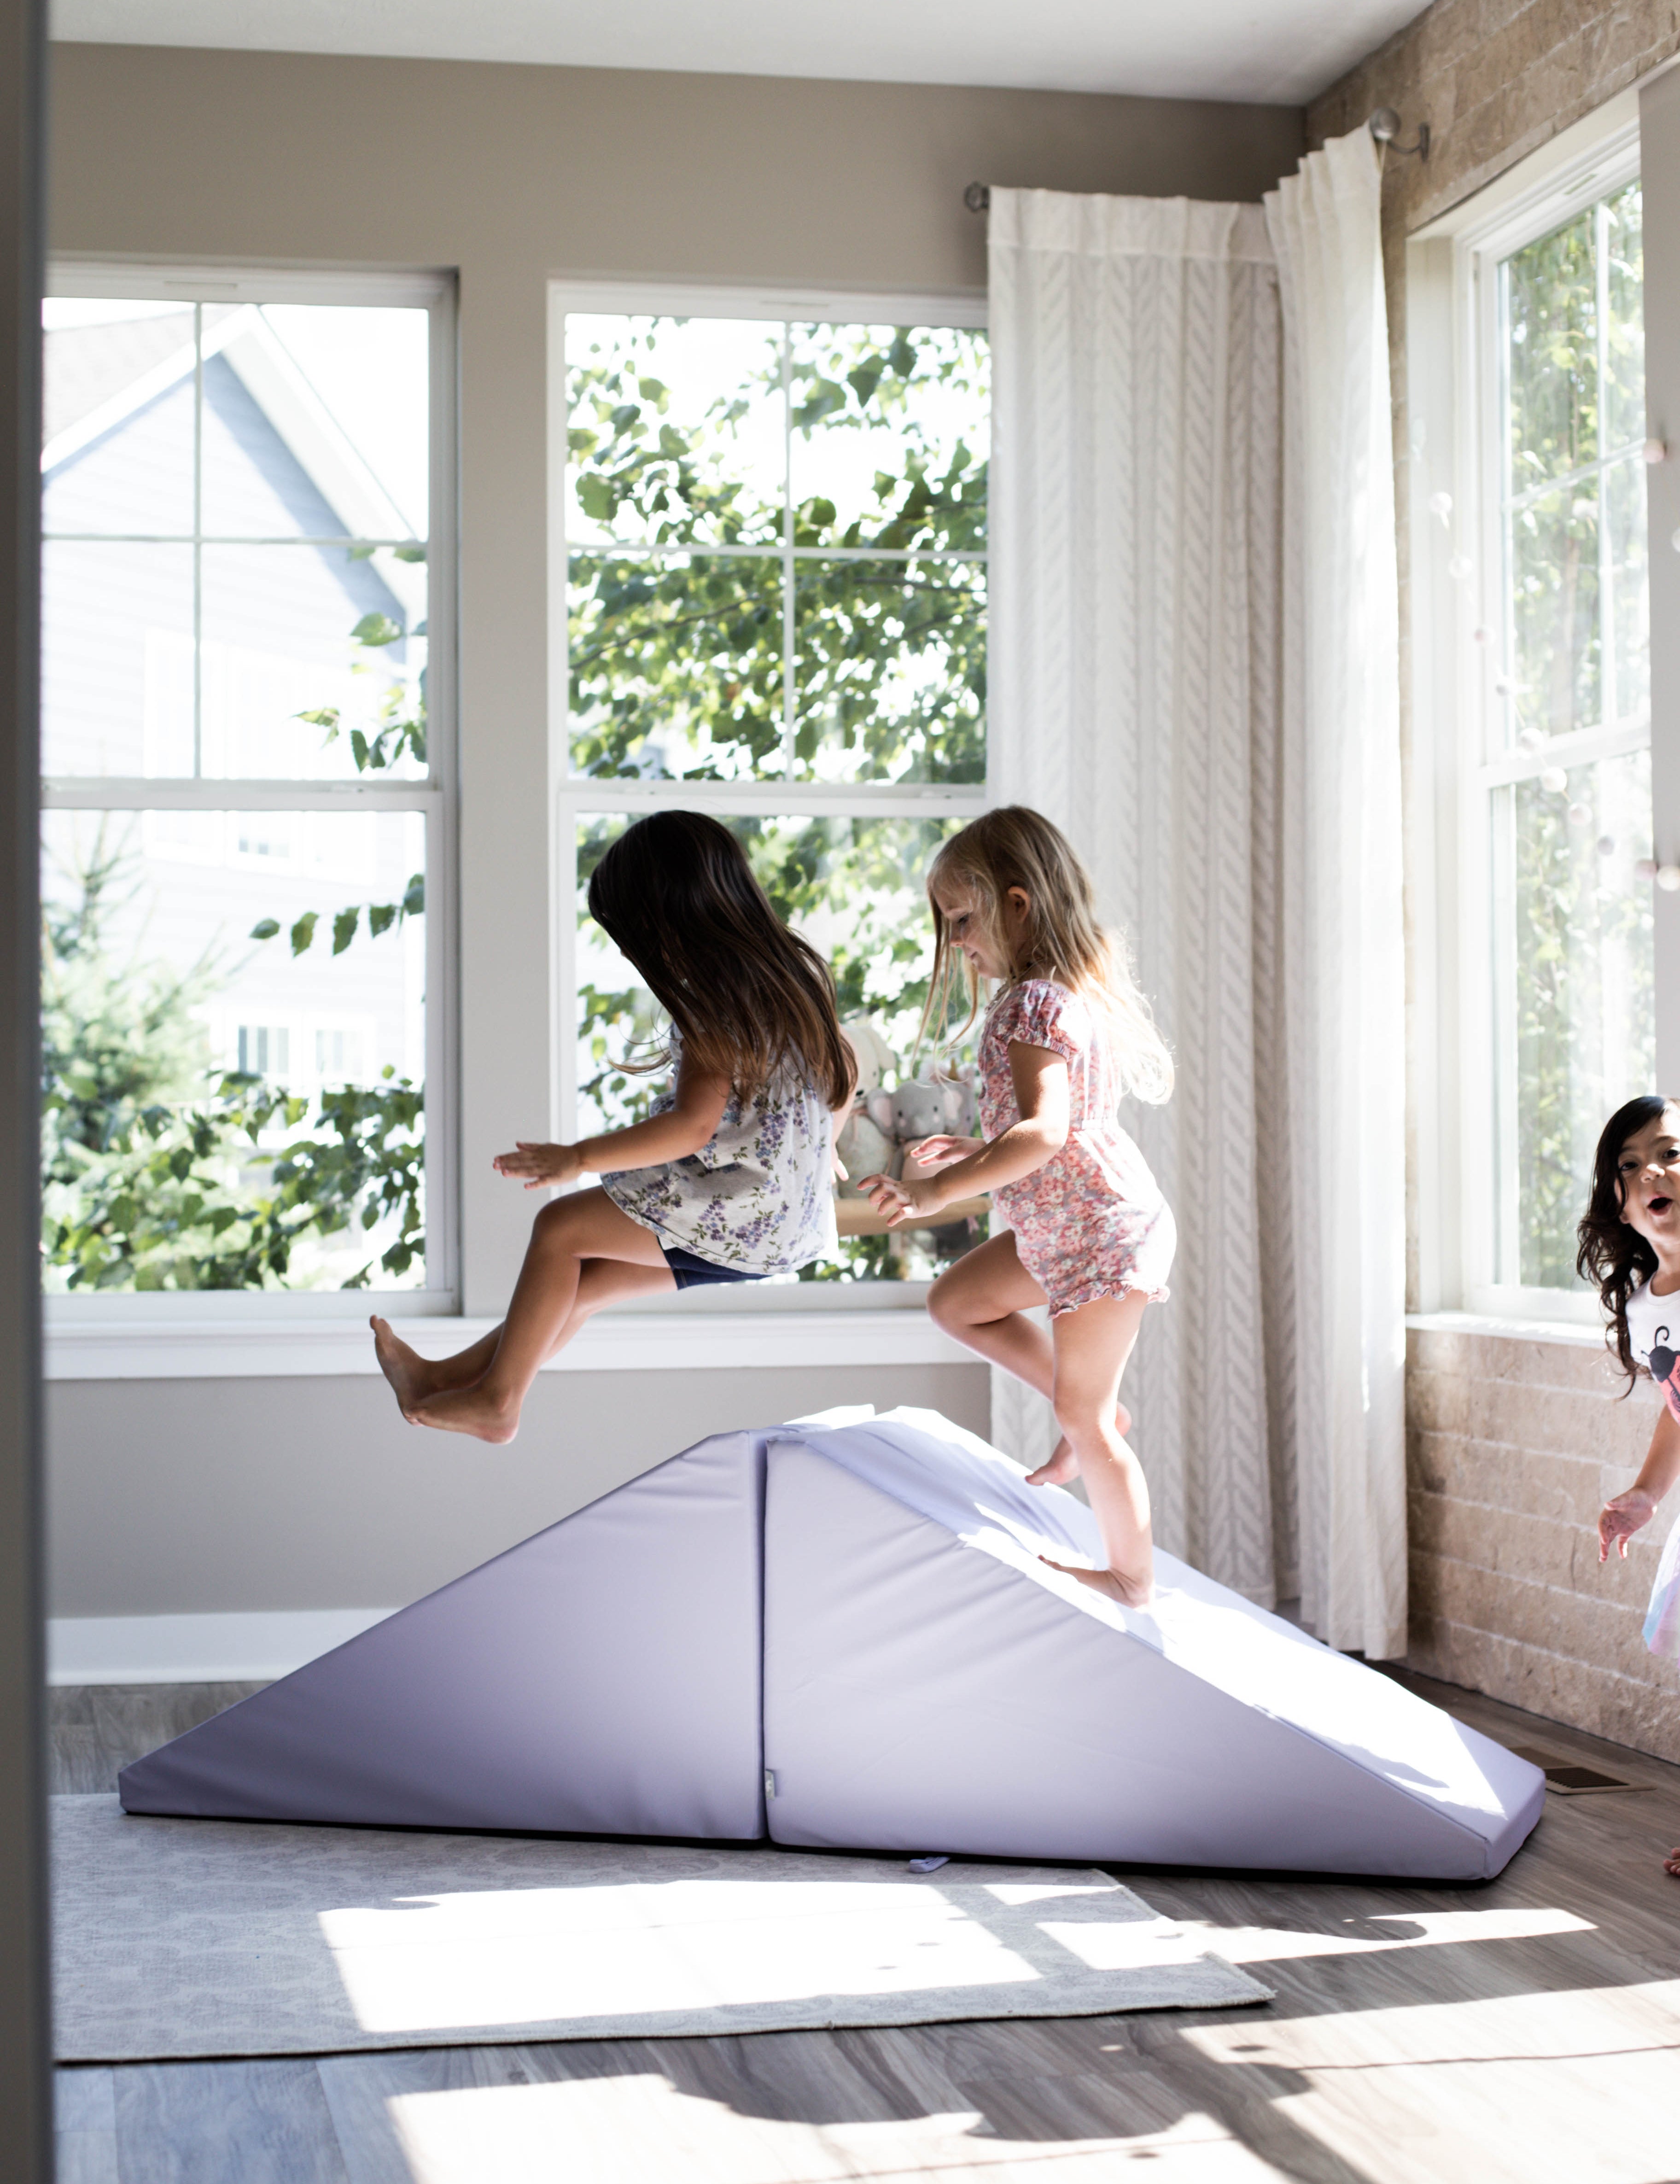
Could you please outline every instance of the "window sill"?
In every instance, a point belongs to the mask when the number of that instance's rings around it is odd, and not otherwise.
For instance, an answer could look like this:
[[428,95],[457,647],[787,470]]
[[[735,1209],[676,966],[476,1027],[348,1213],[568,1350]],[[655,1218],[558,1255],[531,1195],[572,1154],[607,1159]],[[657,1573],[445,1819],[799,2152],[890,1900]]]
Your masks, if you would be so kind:
[[[941,1334],[915,1299],[893,1307],[787,1310],[635,1310],[603,1313],[543,1370],[570,1373],[975,1363],[974,1355]],[[218,1321],[183,1318],[165,1322],[72,1324],[59,1318],[45,1330],[45,1377],[54,1381],[373,1376],[378,1370],[364,1320]],[[489,1318],[431,1317],[392,1319],[400,1335],[428,1357],[444,1356],[476,1340],[497,1323]]]
[[1493,1315],[1453,1311],[1406,1315],[1405,1324],[1409,1331],[1466,1334],[1598,1350],[1604,1349],[1603,1329],[1591,1324],[1558,1319]]

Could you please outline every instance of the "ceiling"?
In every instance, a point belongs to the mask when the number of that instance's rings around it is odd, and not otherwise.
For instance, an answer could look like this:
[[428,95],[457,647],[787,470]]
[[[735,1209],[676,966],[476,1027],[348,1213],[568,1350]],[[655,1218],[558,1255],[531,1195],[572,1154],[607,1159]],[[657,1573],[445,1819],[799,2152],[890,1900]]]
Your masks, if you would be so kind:
[[1421,10],[1422,0],[53,0],[53,36],[67,40],[1010,87],[1299,104],[1314,97]]

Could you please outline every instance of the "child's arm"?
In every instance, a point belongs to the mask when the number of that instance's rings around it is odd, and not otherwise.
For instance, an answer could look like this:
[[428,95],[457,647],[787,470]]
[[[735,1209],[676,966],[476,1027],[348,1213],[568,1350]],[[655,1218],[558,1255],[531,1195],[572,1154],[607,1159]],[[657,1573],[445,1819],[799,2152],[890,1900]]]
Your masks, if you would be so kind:
[[1599,1520],[1599,1557],[1601,1563],[1606,1561],[1613,1546],[1625,1560],[1628,1539],[1651,1520],[1658,1503],[1680,1479],[1680,1424],[1666,1402],[1655,1425],[1646,1458],[1633,1486],[1610,1499],[1601,1510]]
[[[1010,1041],[1008,1057],[1020,1119],[996,1139],[955,1159],[934,1176],[865,1178],[862,1188],[877,1211],[888,1215],[893,1227],[910,1215],[934,1213],[957,1199],[1018,1181],[1045,1164],[1066,1142],[1070,1128],[1070,1085],[1065,1058],[1050,1050]],[[943,1149],[946,1140],[923,1141]]]
[[673,1108],[637,1124],[567,1145],[520,1141],[515,1151],[498,1156],[492,1164],[499,1174],[525,1180],[526,1189],[570,1183],[583,1173],[605,1173],[674,1162],[699,1151],[715,1135],[731,1095],[730,1079],[690,1071],[686,1064],[679,1067]]

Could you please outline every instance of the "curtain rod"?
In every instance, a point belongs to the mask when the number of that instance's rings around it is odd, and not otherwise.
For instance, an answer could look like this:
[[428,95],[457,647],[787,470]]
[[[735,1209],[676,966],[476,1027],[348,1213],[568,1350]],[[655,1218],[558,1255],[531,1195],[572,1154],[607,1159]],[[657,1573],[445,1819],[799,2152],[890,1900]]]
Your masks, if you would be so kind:
[[[1391,107],[1376,109],[1366,124],[1378,144],[1399,154],[1416,154],[1426,163],[1429,157],[1432,142],[1431,125],[1426,121],[1419,123],[1416,140],[1410,145],[1399,142],[1402,124],[1401,115]],[[965,187],[962,202],[971,213],[978,214],[989,211],[991,194],[989,186],[974,181]]]
[[1424,163],[1428,160],[1432,134],[1428,122],[1420,122],[1416,141],[1409,146],[1398,142],[1403,123],[1397,109],[1385,106],[1377,109],[1368,117],[1367,126],[1378,144],[1402,154],[1417,154]]

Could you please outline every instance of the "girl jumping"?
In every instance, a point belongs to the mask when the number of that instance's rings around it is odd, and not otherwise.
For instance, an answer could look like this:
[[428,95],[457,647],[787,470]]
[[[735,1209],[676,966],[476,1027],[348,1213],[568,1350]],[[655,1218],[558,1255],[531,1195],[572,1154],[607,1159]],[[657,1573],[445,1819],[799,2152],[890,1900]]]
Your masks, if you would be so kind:
[[[1598,1527],[1600,1564],[1615,1551],[1625,1560],[1629,1539],[1651,1521],[1659,1503],[1680,1479],[1680,1104],[1650,1094],[1627,1101],[1608,1120],[1598,1144],[1589,1207],[1578,1226],[1577,1272],[1596,1284],[1609,1323],[1608,1337],[1631,1386],[1641,1371],[1656,1382],[1665,1400],[1635,1485],[1610,1499],[1600,1511]],[[1661,1556],[1644,1628],[1646,1646],[1672,1658],[1680,1652],[1680,1527],[1677,1521]],[[1679,1846],[1664,1860],[1667,1873],[1680,1879]]]
[[[964,1256],[933,1284],[928,1308],[943,1330],[1052,1399],[1063,1439],[1032,1484],[1082,1476],[1105,1545],[1107,1567],[1070,1573],[1131,1607],[1148,1606],[1153,1593],[1149,1504],[1143,1471],[1122,1436],[1131,1420],[1118,1407],[1119,1385],[1149,1300],[1164,1300],[1176,1240],[1173,1217],[1137,1147],[1118,1123],[1117,1107],[1126,1092],[1158,1104],[1171,1092],[1172,1062],[1115,939],[1096,922],[1089,879],[1064,837],[1037,812],[1015,806],[986,814],[943,845],[927,875],[936,948],[927,1017],[944,1017],[964,963],[972,1022],[984,983],[1001,982],[985,1017],[980,1047],[982,1139],[931,1137],[910,1150],[924,1174],[867,1178],[862,1188],[893,1224],[987,1190],[1010,1228]],[[1049,1335],[1025,1312],[1049,1302]]]
[[524,1397],[538,1370],[598,1310],[623,1298],[706,1284],[757,1280],[801,1267],[832,1245],[834,1118],[850,1104],[856,1067],[838,1027],[832,980],[820,957],[779,921],[733,835],[710,816],[675,811],[639,820],[605,851],[589,884],[588,911],[641,976],[670,1018],[672,1083],[645,1122],[568,1145],[521,1142],[492,1165],[530,1189],[569,1184],[587,1172],[608,1178],[600,1186],[553,1200],[539,1212],[505,1323],[464,1351],[437,1362],[421,1358],[378,1316],[371,1319],[379,1362],[408,1420],[503,1444],[514,1439]]

